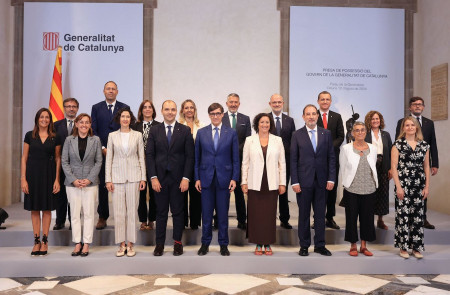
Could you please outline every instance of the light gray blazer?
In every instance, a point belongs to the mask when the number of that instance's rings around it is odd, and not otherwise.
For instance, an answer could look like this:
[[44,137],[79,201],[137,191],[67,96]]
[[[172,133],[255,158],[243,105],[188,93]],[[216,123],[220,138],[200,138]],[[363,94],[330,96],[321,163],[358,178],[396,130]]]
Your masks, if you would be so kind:
[[90,186],[98,185],[99,182],[98,177],[102,164],[102,146],[99,137],[95,136],[88,136],[85,154],[83,160],[80,159],[78,147],[78,136],[73,136],[71,135],[66,138],[62,152],[61,163],[62,161],[62,168],[66,177],[64,184],[67,186],[74,186],[73,182],[78,179],[87,179],[91,181]]
[[126,153],[123,147],[120,133],[120,130],[110,133],[108,139],[107,152],[105,164],[105,182],[120,183],[133,182],[146,181],[146,171],[145,156],[142,137],[142,135],[139,131],[130,130],[130,132],[127,152]]

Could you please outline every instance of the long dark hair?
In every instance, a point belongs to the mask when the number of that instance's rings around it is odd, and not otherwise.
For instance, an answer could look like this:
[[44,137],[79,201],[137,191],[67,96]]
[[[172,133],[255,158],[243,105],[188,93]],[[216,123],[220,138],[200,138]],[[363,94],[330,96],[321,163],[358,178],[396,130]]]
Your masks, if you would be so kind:
[[152,119],[154,120],[156,116],[156,113],[155,108],[152,101],[148,99],[144,99],[140,105],[139,109],[138,110],[138,115],[137,122],[139,123],[143,121],[143,113],[142,113],[144,105],[148,102],[151,106],[153,111],[152,115]]
[[49,114],[50,122],[47,129],[48,135],[50,138],[54,138],[56,135],[55,131],[54,130],[54,125],[52,115],[49,109],[45,108],[40,108],[42,109],[39,109],[35,116],[35,124],[32,133],[32,138],[34,139],[38,137],[39,137],[39,119],[41,115],[43,112],[47,112]]

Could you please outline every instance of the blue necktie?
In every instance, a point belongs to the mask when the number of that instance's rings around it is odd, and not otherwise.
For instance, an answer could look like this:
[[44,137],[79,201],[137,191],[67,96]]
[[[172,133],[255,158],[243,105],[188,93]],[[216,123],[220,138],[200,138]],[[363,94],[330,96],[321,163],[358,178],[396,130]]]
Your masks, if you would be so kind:
[[112,109],[113,105],[111,104],[108,105],[109,112],[110,110],[111,116],[113,114]]
[[311,131],[311,141],[314,151],[315,153],[316,151],[316,141],[315,134],[315,130],[311,130],[310,133]]
[[171,128],[173,127],[169,125],[167,126],[168,130],[167,135],[168,144],[170,145],[172,133]]
[[219,129],[220,128],[216,127],[213,129],[215,130],[214,139],[214,147],[215,151],[217,151],[219,139]]
[[276,117],[276,131],[278,136],[281,136],[281,128],[280,117]]

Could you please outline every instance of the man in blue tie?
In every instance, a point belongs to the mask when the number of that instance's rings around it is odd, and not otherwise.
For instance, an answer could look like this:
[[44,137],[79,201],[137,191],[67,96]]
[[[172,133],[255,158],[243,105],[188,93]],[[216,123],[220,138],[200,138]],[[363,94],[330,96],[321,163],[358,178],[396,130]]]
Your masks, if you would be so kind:
[[199,130],[198,131],[195,143],[195,166],[194,170],[196,183],[195,184],[197,190],[202,193],[202,232],[201,247],[198,251],[198,255],[202,256],[207,254],[212,237],[212,223],[214,208],[216,211],[218,222],[218,240],[220,247],[220,254],[225,257],[230,255],[228,248],[229,241],[228,236],[228,215],[230,194],[236,187],[240,175],[239,148],[237,134],[235,130],[222,124],[222,119],[224,115],[224,108],[218,103],[213,103],[208,108],[211,124]]
[[299,256],[308,256],[308,249],[311,244],[310,219],[311,204],[313,206],[314,212],[315,231],[314,240],[314,252],[327,256],[331,256],[331,252],[325,247],[325,214],[327,197],[326,192],[332,190],[336,180],[335,167],[335,158],[332,138],[330,131],[317,126],[318,114],[317,108],[313,105],[307,105],[303,110],[303,118],[306,123],[304,127],[296,131],[292,136],[290,153],[291,159],[291,178],[292,188],[296,195],[299,209],[298,232],[300,243]]
[[99,174],[99,193],[98,197],[99,201],[97,210],[99,217],[96,227],[97,230],[103,230],[107,225],[107,220],[109,216],[108,191],[105,186],[105,161],[107,150],[108,134],[119,129],[120,125],[114,121],[114,115],[122,108],[129,106],[116,100],[118,93],[118,89],[117,84],[113,81],[108,81],[104,86],[103,92],[105,96],[105,100],[98,103],[92,106],[91,114],[92,122],[92,127],[94,134],[100,138],[102,144],[103,162],[101,170]]

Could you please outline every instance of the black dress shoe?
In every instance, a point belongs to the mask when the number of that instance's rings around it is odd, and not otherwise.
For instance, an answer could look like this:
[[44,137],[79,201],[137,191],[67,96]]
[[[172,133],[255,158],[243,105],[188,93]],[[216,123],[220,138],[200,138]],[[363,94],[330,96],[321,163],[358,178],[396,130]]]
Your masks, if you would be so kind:
[[238,223],[237,228],[244,230],[248,229],[247,228],[247,224],[244,222],[245,223],[239,222]]
[[307,256],[309,255],[308,250],[308,248],[306,247],[301,247],[299,253],[297,253],[301,256]]
[[340,228],[336,223],[334,220],[335,219],[327,219],[325,225],[330,228],[335,229],[340,229]]
[[316,253],[318,253],[325,256],[330,256],[333,254],[324,246],[322,247],[318,247],[316,248],[315,246],[314,251]]
[[193,230],[196,230],[200,227],[197,225],[193,225],[191,224],[190,228]]
[[209,251],[209,245],[204,244],[203,243],[197,253],[199,256],[203,256],[207,254]]
[[53,230],[60,230],[64,228],[65,228],[65,224],[60,224],[56,223],[53,228]]
[[156,246],[153,253],[154,256],[162,256],[164,252],[164,245],[156,245]]
[[179,256],[183,254],[183,245],[179,243],[175,243],[174,246],[173,255],[175,256]]
[[228,249],[227,245],[221,245],[220,248],[220,254],[223,256],[230,256],[230,253]]
[[288,229],[292,229],[292,226],[288,223],[290,222],[283,223],[285,222],[281,222],[280,226],[283,228]]
[[428,220],[425,220],[424,225],[425,228],[430,229],[435,229],[435,226],[431,224],[430,224]]

